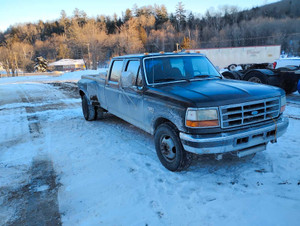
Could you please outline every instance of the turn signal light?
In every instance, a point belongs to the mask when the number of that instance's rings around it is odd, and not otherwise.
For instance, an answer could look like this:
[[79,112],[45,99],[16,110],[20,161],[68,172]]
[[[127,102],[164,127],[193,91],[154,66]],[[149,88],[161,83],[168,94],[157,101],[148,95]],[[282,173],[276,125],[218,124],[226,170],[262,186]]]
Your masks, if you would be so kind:
[[217,120],[210,120],[198,121],[194,121],[186,120],[186,125],[190,127],[206,127],[219,126],[219,121]]
[[286,104],[286,96],[284,95],[285,96],[281,96],[280,103],[281,108],[280,109],[280,113],[284,112]]

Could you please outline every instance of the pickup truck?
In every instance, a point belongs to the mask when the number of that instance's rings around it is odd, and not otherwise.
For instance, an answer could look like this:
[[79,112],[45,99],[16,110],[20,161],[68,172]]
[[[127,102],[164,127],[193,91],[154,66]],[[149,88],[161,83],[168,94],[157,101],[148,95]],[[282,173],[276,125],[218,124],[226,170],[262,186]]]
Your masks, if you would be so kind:
[[79,93],[82,99],[82,107],[84,118],[90,120],[103,117],[104,112],[109,112],[153,135],[157,155],[162,165],[171,171],[179,171],[187,168],[195,154],[201,155],[208,154],[214,155],[218,159],[222,159],[223,155],[234,155],[241,158],[266,149],[266,145],[270,142],[275,142],[286,130],[288,126],[288,118],[282,115],[286,104],[285,92],[281,89],[276,87],[243,81],[238,81],[224,78],[204,55],[196,53],[157,53],[149,54],[144,54],[119,56],[112,59],[107,73],[95,75],[84,75],[78,83]]

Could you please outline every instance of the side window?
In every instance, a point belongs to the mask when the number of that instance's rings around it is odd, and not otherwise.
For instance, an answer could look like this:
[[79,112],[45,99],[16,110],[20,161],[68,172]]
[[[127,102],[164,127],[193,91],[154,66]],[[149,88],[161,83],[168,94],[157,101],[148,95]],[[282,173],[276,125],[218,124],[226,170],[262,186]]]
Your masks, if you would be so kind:
[[109,80],[110,81],[118,82],[121,75],[123,65],[123,61],[114,61],[112,66],[111,73]]
[[130,62],[129,60],[125,71],[131,72],[134,76],[134,78],[132,82],[133,87],[134,86],[136,85],[136,81],[140,66],[140,62],[136,60],[130,60]]

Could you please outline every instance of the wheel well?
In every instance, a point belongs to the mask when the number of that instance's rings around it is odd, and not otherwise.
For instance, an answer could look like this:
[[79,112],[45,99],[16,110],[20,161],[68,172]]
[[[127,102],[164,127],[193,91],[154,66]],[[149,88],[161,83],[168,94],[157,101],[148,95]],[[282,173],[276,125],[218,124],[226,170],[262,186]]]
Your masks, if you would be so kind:
[[157,119],[156,120],[153,127],[153,132],[155,132],[158,127],[162,124],[167,123],[171,125],[176,131],[178,130],[176,126],[169,120],[165,118],[162,117]]
[[81,89],[79,92],[80,96],[84,96],[85,94]]
[[252,69],[254,70],[250,70],[246,72],[245,76],[247,76],[249,74],[261,74],[263,76],[272,76],[276,75],[272,70],[266,69]]

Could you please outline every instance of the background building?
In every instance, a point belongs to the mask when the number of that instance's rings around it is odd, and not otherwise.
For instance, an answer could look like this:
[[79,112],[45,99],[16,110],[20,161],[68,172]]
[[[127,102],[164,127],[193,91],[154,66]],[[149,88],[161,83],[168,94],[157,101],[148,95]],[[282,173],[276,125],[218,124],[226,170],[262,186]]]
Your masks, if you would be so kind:
[[51,63],[48,64],[49,69],[52,69],[56,71],[70,71],[81,70],[85,70],[86,68],[85,63],[83,59],[61,59],[61,60]]

